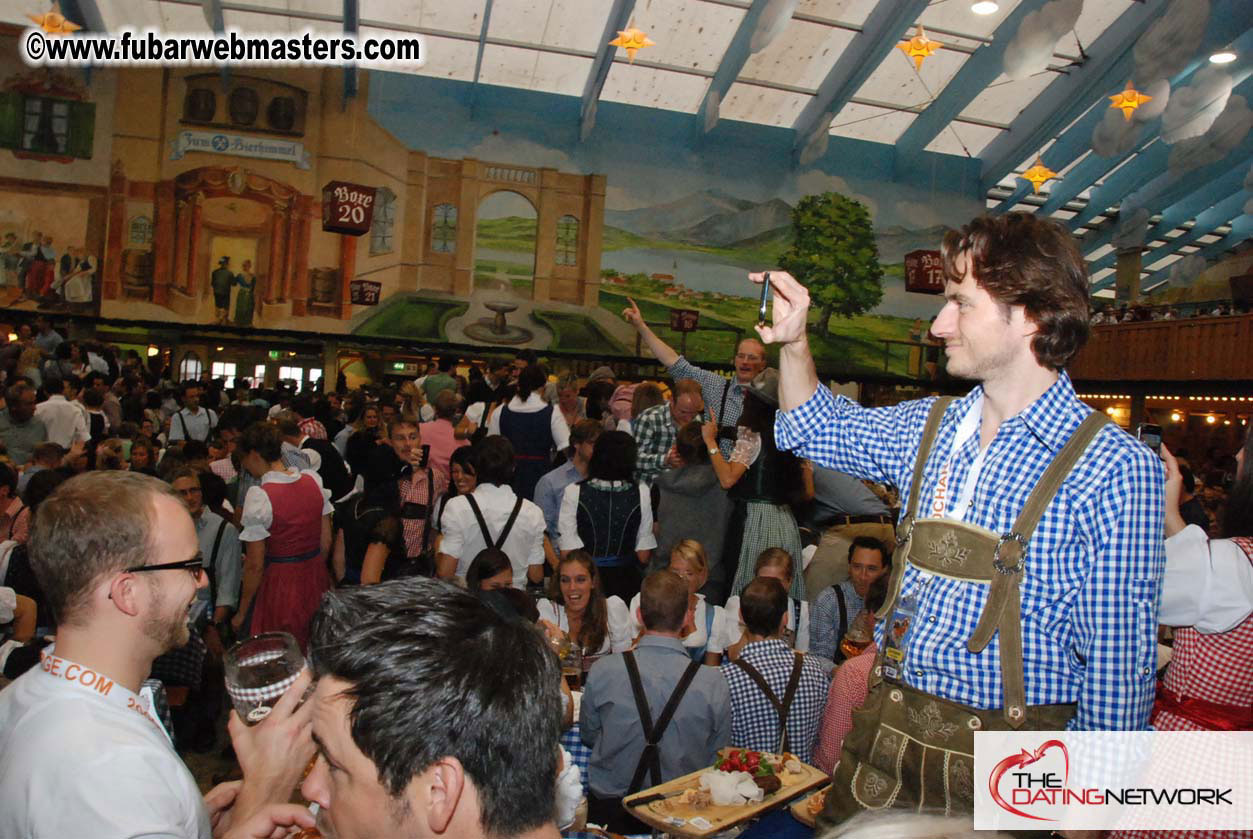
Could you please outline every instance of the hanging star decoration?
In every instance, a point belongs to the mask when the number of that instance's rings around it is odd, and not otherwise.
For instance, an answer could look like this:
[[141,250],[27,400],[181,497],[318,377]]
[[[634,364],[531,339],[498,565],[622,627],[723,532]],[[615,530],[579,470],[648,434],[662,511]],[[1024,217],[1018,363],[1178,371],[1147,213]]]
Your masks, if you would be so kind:
[[28,14],[27,17],[40,27],[45,33],[53,35],[66,35],[83,28],[66,18],[61,13],[59,3],[53,3],[51,10],[41,15]]
[[1047,181],[1058,177],[1058,173],[1050,169],[1044,165],[1040,156],[1037,156],[1035,163],[1020,176],[1032,184],[1034,193],[1038,193],[1041,186]]
[[1122,110],[1126,121],[1130,121],[1134,111],[1147,102],[1152,101],[1153,97],[1144,94],[1136,90],[1129,80],[1124,90],[1115,95],[1108,97],[1111,101],[1111,108]]
[[919,25],[917,34],[906,42],[898,44],[897,47],[902,50],[904,54],[915,62],[916,69],[920,70],[925,59],[944,46],[941,42],[931,39],[927,36],[923,27]]
[[633,63],[636,54],[640,49],[656,45],[644,32],[631,25],[627,29],[618,31],[618,37],[610,41],[609,45],[623,48],[627,53],[629,62]]

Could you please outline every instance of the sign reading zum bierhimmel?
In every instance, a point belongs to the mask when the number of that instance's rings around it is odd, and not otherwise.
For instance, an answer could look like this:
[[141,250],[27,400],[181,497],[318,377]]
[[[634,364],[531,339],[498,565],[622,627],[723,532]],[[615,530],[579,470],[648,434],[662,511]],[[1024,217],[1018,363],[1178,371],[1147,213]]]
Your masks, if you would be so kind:
[[277,160],[293,163],[298,168],[307,170],[310,166],[309,154],[302,143],[277,139],[252,137],[243,135],[213,131],[183,130],[171,142],[172,147],[171,160],[179,160],[189,151]]

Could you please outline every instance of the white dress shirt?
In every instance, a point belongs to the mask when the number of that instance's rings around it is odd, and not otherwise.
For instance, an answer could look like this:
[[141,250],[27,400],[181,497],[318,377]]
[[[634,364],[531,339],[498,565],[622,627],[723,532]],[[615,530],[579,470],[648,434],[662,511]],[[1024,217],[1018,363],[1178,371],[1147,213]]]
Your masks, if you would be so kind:
[[169,437],[171,443],[189,438],[205,442],[209,441],[212,431],[216,427],[218,420],[217,414],[212,410],[199,406],[194,413],[185,407],[171,415]]
[[90,437],[85,412],[74,403],[70,402],[61,394],[51,394],[47,400],[37,405],[35,409],[35,416],[42,420],[47,430],[47,439],[67,449],[71,447],[74,441],[86,442]]
[[[456,576],[464,577],[475,556],[487,546],[466,496],[457,496],[447,502],[441,514],[440,523],[442,537],[439,552],[458,558]],[[532,501],[524,500],[512,528],[501,548],[510,558],[513,569],[513,588],[525,588],[528,566],[544,564],[543,540],[545,523],[542,511]],[[493,539],[498,538],[514,507],[517,497],[511,487],[492,484],[479,484],[472,493]]]
[[[569,447],[569,429],[563,414],[554,405],[550,421],[550,427],[555,448],[559,451]],[[537,393],[530,393],[525,401],[516,396],[511,399],[507,406],[511,412],[524,413],[531,413],[538,412],[549,406]],[[500,417],[501,411],[498,409],[492,413],[488,423],[488,435],[500,435]]]
[[0,836],[36,839],[73,839],[77,837],[108,837],[112,839],[212,839],[209,818],[196,782],[172,746],[169,737],[150,715],[127,707],[130,700],[147,709],[146,699],[70,661],[48,655],[43,666],[31,669],[0,693]]

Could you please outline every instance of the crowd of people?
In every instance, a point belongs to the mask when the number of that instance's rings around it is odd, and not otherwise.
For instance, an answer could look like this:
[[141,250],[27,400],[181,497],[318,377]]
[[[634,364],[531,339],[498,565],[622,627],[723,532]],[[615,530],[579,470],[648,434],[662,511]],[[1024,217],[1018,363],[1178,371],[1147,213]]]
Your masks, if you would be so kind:
[[[307,809],[287,804],[298,783],[324,836],[553,836],[591,822],[624,834],[648,831],[621,805],[624,796],[711,765],[724,747],[791,754],[833,776],[819,828],[856,836],[867,808],[929,806],[967,815],[973,805],[971,766],[955,760],[950,778],[920,777],[913,762],[873,753],[878,731],[905,730],[921,749],[972,755],[974,729],[1253,729],[1253,435],[1235,455],[1225,500],[1211,520],[1190,465],[1163,446],[1160,456],[1078,401],[1064,368],[1088,334],[1088,286],[1070,234],[1030,215],[979,218],[945,238],[946,298],[931,331],[945,345],[950,373],[977,382],[971,393],[869,409],[821,387],[806,342],[808,292],[788,274],[772,271],[773,320],[737,346],[731,377],[695,366],[651,331],[632,302],[623,314],[668,373],[667,382],[619,382],[607,366],[586,377],[548,369],[534,357],[441,360],[403,388],[300,394],[200,379],[176,385],[134,357],[64,339],[44,320],[0,353],[6,376],[0,435],[8,462],[0,465],[0,669],[13,682],[0,693],[0,835],[271,836],[316,823]],[[228,724],[242,779],[201,794],[175,751],[215,750],[227,704],[222,685],[223,652],[237,639],[275,630],[293,636],[312,664],[260,725]],[[587,778],[558,740],[577,710]],[[185,696],[167,723],[145,679]],[[953,829],[952,823],[912,822],[917,835]],[[779,345],[778,367],[768,367],[767,344]]]
[[1148,305],[1141,304],[1112,306],[1107,305],[1094,308],[1090,316],[1090,325],[1099,325],[1207,317],[1221,317],[1247,315],[1250,309],[1249,304],[1229,301],[1190,302],[1174,304]]

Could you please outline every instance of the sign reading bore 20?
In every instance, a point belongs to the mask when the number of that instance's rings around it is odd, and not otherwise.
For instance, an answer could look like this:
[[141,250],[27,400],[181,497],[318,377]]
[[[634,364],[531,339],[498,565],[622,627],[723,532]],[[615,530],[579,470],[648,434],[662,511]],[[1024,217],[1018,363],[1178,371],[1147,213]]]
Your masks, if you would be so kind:
[[368,232],[371,225],[376,193],[375,188],[343,181],[331,181],[324,186],[322,192],[322,229],[327,232],[358,236]]

